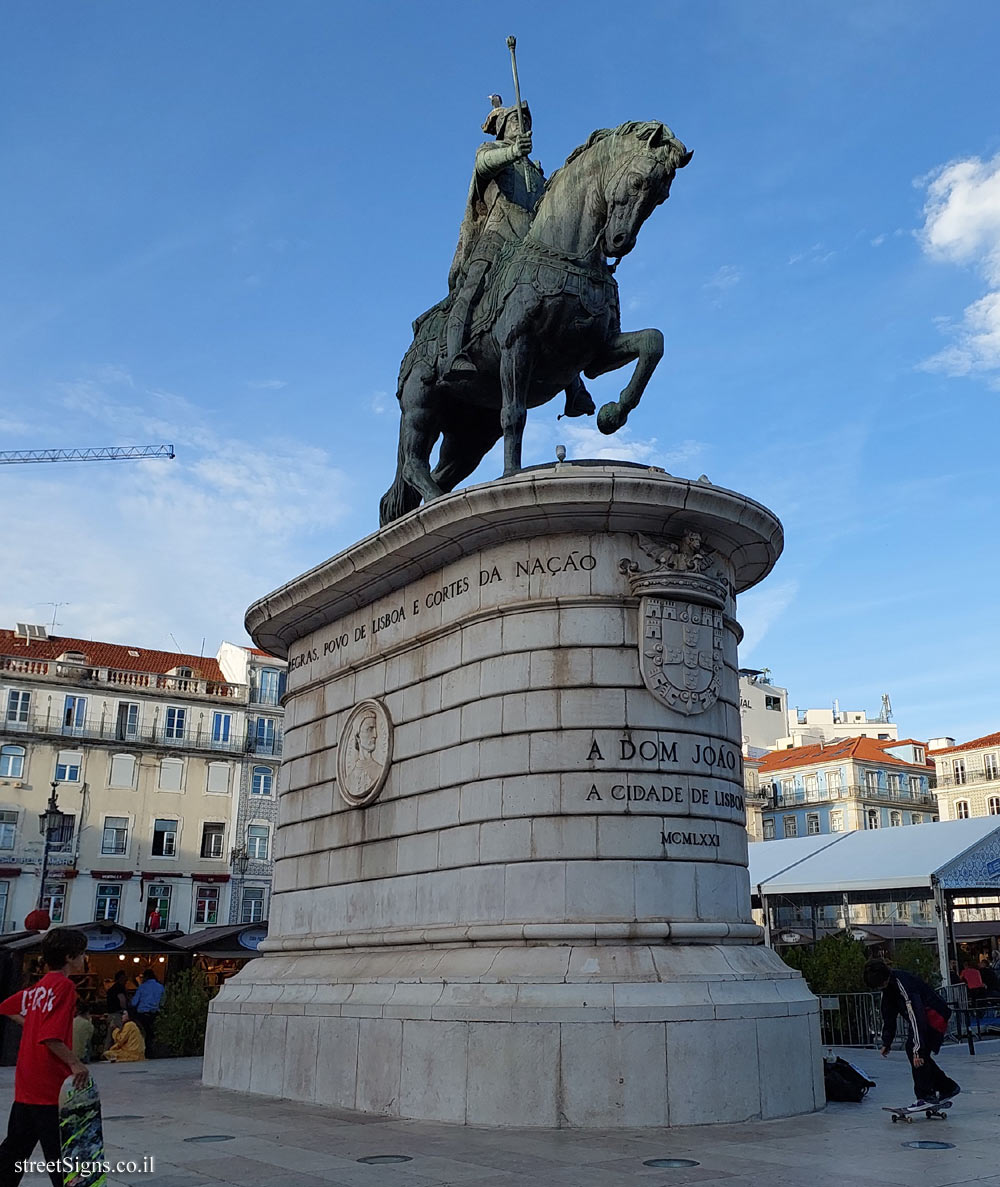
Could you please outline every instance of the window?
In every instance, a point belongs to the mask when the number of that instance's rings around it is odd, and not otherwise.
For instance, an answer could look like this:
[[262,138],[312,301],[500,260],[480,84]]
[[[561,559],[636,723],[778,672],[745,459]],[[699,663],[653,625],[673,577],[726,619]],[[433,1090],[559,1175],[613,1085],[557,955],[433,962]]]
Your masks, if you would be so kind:
[[785,816],[783,819],[783,834],[786,839],[798,836],[798,824],[795,816]]
[[5,881],[0,883],[0,929],[6,928],[7,909],[10,883]]
[[63,813],[63,823],[50,831],[50,854],[60,853],[64,854],[72,852],[75,827],[75,815]]
[[207,792],[217,794],[226,794],[229,790],[230,769],[229,764],[221,762],[208,763],[206,788]]
[[249,825],[247,839],[247,850],[251,859],[260,860],[267,860],[269,844],[269,828],[265,825]]
[[921,780],[920,776],[908,776],[908,785],[911,796],[916,797],[920,795],[921,791]]
[[254,748],[256,753],[263,754],[275,754],[275,719],[261,717],[256,719]]
[[952,761],[953,775],[953,779],[954,783],[960,785],[966,783],[967,779],[966,768],[964,759],[956,759]]
[[63,751],[58,753],[55,769],[55,780],[59,782],[79,782],[82,763],[82,752]]
[[912,825],[917,825],[923,823],[923,818],[922,814],[918,813],[911,813],[910,820]]
[[186,709],[178,707],[167,707],[165,717],[164,735],[167,740],[180,741],[184,739],[185,731]]
[[903,825],[902,813],[899,811],[890,811],[889,818],[890,827],[897,827]]
[[273,781],[273,773],[270,768],[263,766],[255,766],[252,773],[251,790],[251,794],[261,796],[270,796],[272,793]]
[[41,909],[47,911],[53,925],[63,923],[65,914],[66,882],[46,882],[43,889]]
[[871,830],[878,829],[881,824],[880,810],[876,808],[872,808],[867,811],[866,816],[867,828]]
[[219,858],[223,856],[225,826],[221,823],[204,823],[201,845],[201,858]]
[[0,748],[0,778],[20,779],[23,775],[25,755],[26,751],[24,747],[13,745],[5,745]]
[[844,824],[843,813],[840,809],[830,812],[830,832],[837,833],[844,831]]
[[901,787],[901,779],[900,775],[892,773],[894,774],[887,774],[886,778],[888,791],[893,794],[898,794]]
[[764,840],[775,839],[775,823],[773,818],[765,818],[762,822],[762,835]]
[[988,801],[988,814],[993,815],[1000,815],[1000,797],[996,796],[991,796]]
[[261,704],[278,705],[284,690],[284,673],[274,669],[261,669],[258,674],[255,700]]
[[212,746],[223,747],[229,745],[231,730],[232,718],[231,713],[215,712],[213,716],[212,739]]
[[257,923],[262,921],[264,916],[264,887],[248,887],[243,890],[241,909],[241,923]]
[[64,704],[63,725],[63,733],[70,734],[81,734],[85,731],[86,719],[87,698],[73,695],[66,695]]
[[806,774],[803,779],[805,795],[808,800],[815,802],[819,797],[818,775],[814,774]]
[[105,817],[101,854],[120,855],[127,854],[128,817]]
[[914,747],[914,761],[920,764],[924,763],[925,759],[923,747]]
[[146,898],[146,930],[151,930],[151,922],[154,912],[159,916],[158,930],[167,930],[170,926],[169,922],[172,887],[168,884],[158,884],[150,883]]
[[135,787],[136,761],[135,756],[128,754],[116,754],[112,756],[109,777],[109,787],[116,788],[131,788]]
[[818,814],[814,813],[807,814],[807,835],[816,835],[820,834],[820,819]]
[[879,780],[877,771],[865,771],[865,788],[867,792],[874,793],[878,791],[878,784]]
[[887,733],[879,733],[876,737],[880,740],[889,740],[891,736]]
[[153,856],[172,857],[176,856],[176,843],[177,821],[172,819],[155,819],[151,852]]
[[998,779],[998,763],[996,754],[986,754],[983,759],[984,767],[984,775],[986,779],[993,780]]
[[968,801],[964,800],[960,800],[955,802],[955,819],[968,819],[970,815],[970,806]]
[[765,710],[781,711],[781,698],[777,696],[765,695]]
[[220,892],[217,886],[198,884],[197,891],[195,913],[195,923],[213,925],[218,922],[218,911]]
[[121,901],[121,883],[99,883],[97,887],[95,910],[95,920],[113,922],[118,920]]
[[795,788],[794,779],[783,779],[781,782],[781,801],[784,803],[794,803],[795,797]]
[[139,731],[140,707],[138,703],[122,702],[118,704],[116,729],[116,737],[122,741],[132,740],[138,737]]
[[182,759],[163,758],[160,763],[158,786],[160,790],[173,791],[180,791],[182,786],[183,764]]
[[842,778],[842,772],[838,770],[834,771],[828,771],[826,775],[826,781],[827,789],[831,796],[840,794],[843,785]]
[[17,811],[6,810],[0,812],[0,850],[9,851],[15,849],[16,832],[18,815]]
[[9,725],[22,725],[27,724],[29,717],[31,693],[27,691],[9,690],[6,712],[6,720]]

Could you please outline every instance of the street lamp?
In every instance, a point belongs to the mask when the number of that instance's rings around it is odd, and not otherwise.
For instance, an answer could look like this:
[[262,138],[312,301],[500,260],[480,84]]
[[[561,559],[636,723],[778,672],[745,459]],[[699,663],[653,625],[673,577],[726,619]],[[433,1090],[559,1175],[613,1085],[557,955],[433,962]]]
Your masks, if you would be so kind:
[[39,814],[40,830],[44,839],[40,889],[37,907],[42,908],[47,878],[50,850],[53,834],[62,829],[65,818],[64,814],[59,809],[57,797],[59,783],[54,780],[51,784],[51,794],[45,811]]
[[[242,846],[233,848],[230,857],[230,864],[234,872],[234,878],[239,880],[234,885],[235,911],[231,910],[231,918],[240,913],[241,909],[240,900],[243,882],[251,859],[246,844]],[[236,918],[234,921],[239,922]]]

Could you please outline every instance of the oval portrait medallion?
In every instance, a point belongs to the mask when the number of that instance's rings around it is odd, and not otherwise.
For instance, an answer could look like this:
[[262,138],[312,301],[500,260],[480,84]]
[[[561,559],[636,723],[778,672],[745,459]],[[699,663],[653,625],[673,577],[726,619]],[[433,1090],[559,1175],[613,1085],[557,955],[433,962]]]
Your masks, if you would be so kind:
[[384,785],[392,759],[392,722],[386,709],[380,701],[368,699],[358,703],[349,714],[340,734],[337,757],[338,790],[343,800],[352,807],[366,806],[376,800]]

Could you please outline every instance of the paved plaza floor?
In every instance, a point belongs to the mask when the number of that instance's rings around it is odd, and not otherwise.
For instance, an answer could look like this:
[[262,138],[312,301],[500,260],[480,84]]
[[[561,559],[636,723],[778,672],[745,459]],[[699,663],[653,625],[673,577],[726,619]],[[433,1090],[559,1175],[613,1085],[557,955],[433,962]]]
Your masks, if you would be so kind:
[[[206,1088],[200,1083],[200,1060],[161,1060],[133,1066],[96,1065],[95,1073],[103,1098],[109,1157],[118,1160],[155,1156],[155,1173],[111,1175],[112,1187],[219,1187],[223,1185],[297,1187],[665,1187],[676,1184],[723,1185],[727,1187],[832,1187],[1000,1185],[1000,1042],[979,1044],[974,1058],[964,1049],[947,1049],[940,1060],[964,1087],[947,1121],[919,1119],[912,1124],[892,1124],[881,1106],[910,1102],[913,1091],[904,1055],[896,1052],[885,1062],[874,1052],[843,1052],[879,1080],[863,1103],[829,1105],[825,1112],[786,1120],[667,1130],[597,1131],[495,1130],[383,1118]],[[0,1098],[5,1108],[12,1096],[13,1068],[0,1068]],[[644,1163],[657,1158],[691,1159],[699,1165],[686,1168],[657,1168]],[[926,1140],[954,1143],[946,1150],[908,1149],[902,1143]],[[361,1158],[387,1155],[407,1155],[411,1161],[389,1164],[362,1163]],[[723,1068],[691,1068],[693,1075],[725,1076]],[[22,1181],[35,1187],[49,1180],[34,1173]]]

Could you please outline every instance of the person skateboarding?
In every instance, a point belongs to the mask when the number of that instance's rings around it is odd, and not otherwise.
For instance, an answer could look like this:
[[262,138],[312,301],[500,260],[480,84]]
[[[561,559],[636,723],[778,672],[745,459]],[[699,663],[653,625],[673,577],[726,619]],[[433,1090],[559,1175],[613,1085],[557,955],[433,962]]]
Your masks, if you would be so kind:
[[[40,1142],[45,1161],[55,1163],[62,1157],[58,1107],[61,1087],[68,1076],[72,1076],[75,1087],[82,1088],[89,1082],[89,1071],[72,1050],[77,991],[69,976],[83,973],[87,939],[83,932],[70,928],[54,928],[42,939],[42,957],[49,971],[33,986],[19,991],[0,1004],[0,1015],[9,1016],[23,1025],[15,1072],[15,1090],[6,1137],[0,1146],[0,1187],[17,1187],[24,1172],[18,1169],[29,1157]],[[53,1187],[62,1187],[63,1177],[56,1171],[49,1174]]]
[[882,959],[872,959],[867,962],[863,971],[863,981],[868,988],[882,990],[881,1006],[883,1023],[880,1055],[887,1057],[896,1033],[898,1017],[905,1016],[910,1029],[905,1048],[911,1067],[916,1101],[935,1103],[952,1098],[961,1091],[960,1086],[937,1065],[932,1057],[940,1051],[951,1009],[938,993],[918,977],[904,971],[890,968]]

